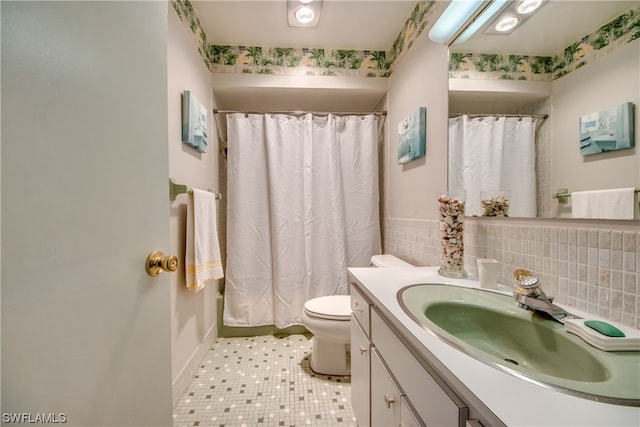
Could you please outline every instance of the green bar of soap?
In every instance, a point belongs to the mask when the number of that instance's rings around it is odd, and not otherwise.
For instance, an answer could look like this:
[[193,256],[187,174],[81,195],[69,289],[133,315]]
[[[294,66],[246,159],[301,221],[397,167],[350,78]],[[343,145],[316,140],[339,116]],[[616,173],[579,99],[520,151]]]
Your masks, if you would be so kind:
[[592,320],[584,321],[584,325],[589,327],[606,336],[613,337],[625,337],[625,334],[620,330],[614,326],[608,323],[602,321]]

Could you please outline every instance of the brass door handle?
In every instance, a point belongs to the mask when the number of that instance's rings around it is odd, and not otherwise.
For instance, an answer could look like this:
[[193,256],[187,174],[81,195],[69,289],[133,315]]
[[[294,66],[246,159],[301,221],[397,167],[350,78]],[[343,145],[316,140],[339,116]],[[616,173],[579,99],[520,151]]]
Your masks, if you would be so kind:
[[178,268],[179,264],[179,260],[176,255],[171,255],[165,256],[161,251],[155,251],[150,253],[146,260],[146,264],[145,265],[147,273],[151,276],[156,276],[163,271],[171,272],[175,272]]

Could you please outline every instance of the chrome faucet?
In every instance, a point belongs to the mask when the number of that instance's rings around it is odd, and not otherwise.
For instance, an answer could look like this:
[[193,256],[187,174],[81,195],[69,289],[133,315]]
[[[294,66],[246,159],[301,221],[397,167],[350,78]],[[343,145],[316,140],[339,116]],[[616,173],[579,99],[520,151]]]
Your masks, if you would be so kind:
[[553,303],[553,297],[548,297],[540,288],[540,280],[534,276],[525,276],[518,281],[514,290],[513,295],[514,300],[518,303],[518,307],[528,310],[541,312],[549,316],[560,323],[564,324],[567,319],[574,319],[579,317],[571,314]]

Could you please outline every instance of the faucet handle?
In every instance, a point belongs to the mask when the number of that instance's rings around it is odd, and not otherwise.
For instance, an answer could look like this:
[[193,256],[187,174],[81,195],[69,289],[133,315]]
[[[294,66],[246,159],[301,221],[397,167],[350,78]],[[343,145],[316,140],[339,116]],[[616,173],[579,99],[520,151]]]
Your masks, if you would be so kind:
[[521,294],[536,298],[544,294],[539,288],[540,284],[540,280],[536,277],[531,275],[532,276],[526,276],[520,279],[516,284],[515,291]]
[[533,273],[529,270],[522,268],[518,268],[513,271],[514,278],[515,278],[517,282],[524,278],[529,276],[533,276]]
[[525,289],[529,290],[530,289],[534,289],[540,286],[540,279],[534,276],[526,276],[517,281],[517,285],[522,288]]

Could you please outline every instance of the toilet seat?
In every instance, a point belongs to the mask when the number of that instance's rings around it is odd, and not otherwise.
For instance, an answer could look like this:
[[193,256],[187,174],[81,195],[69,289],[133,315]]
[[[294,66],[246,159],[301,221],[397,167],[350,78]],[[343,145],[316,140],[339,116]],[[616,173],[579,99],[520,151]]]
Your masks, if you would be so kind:
[[350,321],[351,311],[350,295],[332,295],[312,299],[306,302],[304,306],[304,310],[308,316],[323,319],[345,321]]

